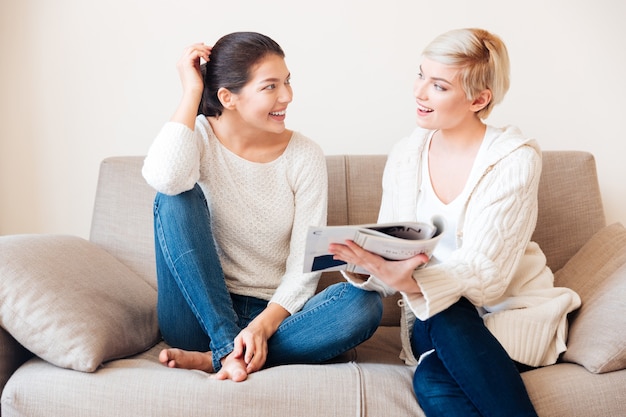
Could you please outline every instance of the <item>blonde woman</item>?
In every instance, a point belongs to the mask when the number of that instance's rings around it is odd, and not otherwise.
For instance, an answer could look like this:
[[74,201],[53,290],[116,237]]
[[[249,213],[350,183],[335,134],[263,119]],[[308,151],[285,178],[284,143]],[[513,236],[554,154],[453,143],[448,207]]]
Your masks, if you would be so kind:
[[536,416],[519,371],[554,363],[565,348],[568,314],[581,304],[578,295],[567,288],[554,288],[552,274],[538,245],[531,241],[537,218],[537,193],[542,164],[540,148],[535,141],[526,137],[515,127],[496,127],[485,124],[484,120],[505,95],[509,86],[509,60],[506,47],[499,37],[480,29],[460,29],[445,33],[435,39],[425,48],[414,88],[418,128],[407,138],[396,144],[389,156],[383,178],[383,195],[379,221],[414,220],[429,221],[433,215],[444,216],[448,228],[430,260],[424,254],[399,262],[391,262],[363,250],[352,242],[330,246],[336,258],[365,267],[373,276],[345,275],[355,285],[388,294],[398,291],[403,294],[404,312],[403,356],[408,364],[417,364],[413,385],[419,403],[427,416]]

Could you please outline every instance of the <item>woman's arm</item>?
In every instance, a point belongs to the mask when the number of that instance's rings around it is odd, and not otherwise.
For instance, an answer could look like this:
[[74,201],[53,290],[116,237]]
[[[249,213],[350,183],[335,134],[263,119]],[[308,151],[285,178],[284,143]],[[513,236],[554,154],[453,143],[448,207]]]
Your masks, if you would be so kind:
[[142,173],[147,182],[158,192],[169,195],[174,195],[191,189],[199,179],[201,133],[196,127],[197,113],[203,89],[203,80],[200,71],[200,58],[208,60],[211,48],[202,44],[195,44],[186,49],[177,66],[183,89],[183,95],[180,103],[169,123],[165,124],[153,142],[144,161]]

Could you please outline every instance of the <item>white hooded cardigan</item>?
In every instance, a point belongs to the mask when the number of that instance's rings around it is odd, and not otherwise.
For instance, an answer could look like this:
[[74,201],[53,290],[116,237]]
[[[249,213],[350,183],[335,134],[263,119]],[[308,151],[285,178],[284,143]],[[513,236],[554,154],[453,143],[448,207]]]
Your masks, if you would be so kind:
[[[482,311],[486,326],[496,336],[513,360],[532,366],[541,366],[555,363],[559,354],[566,350],[567,328],[567,314],[580,306],[580,297],[570,289],[553,287],[553,273],[546,265],[546,258],[537,244],[531,241],[537,218],[537,197],[541,166],[541,152],[535,140],[525,138],[516,127],[508,127],[479,154],[468,182],[472,190],[464,204],[456,232],[457,249],[442,263],[415,270],[413,276],[422,291],[418,294],[402,294],[404,307],[402,320],[403,358],[409,364],[417,363],[408,342],[415,318],[425,320],[444,310],[464,296]],[[395,145],[388,158],[383,177],[383,196],[378,222],[404,221],[415,220],[422,192],[421,156],[431,131],[418,128],[412,134]],[[351,275],[345,275],[355,285],[389,295],[395,291],[373,276],[363,283]]]

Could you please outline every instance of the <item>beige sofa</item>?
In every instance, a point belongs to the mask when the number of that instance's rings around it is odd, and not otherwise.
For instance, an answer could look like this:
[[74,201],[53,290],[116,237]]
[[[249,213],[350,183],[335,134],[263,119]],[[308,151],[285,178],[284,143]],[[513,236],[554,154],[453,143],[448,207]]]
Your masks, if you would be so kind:
[[[385,300],[384,321],[372,339],[331,364],[282,366],[254,373],[243,383],[210,380],[204,372],[164,368],[157,360],[158,351],[166,345],[159,339],[155,313],[156,287],[153,255],[152,204],[154,193],[141,178],[142,157],[113,157],[102,162],[89,241],[71,236],[47,235],[17,235],[0,237],[0,376],[2,416],[22,416],[273,416],[359,416],[386,417],[423,415],[411,390],[412,369],[400,361],[399,312],[395,296]],[[584,305],[571,317],[569,349],[558,364],[524,373],[523,378],[540,416],[626,416],[626,229],[617,223],[606,227],[593,157],[586,152],[544,152],[544,168],[540,191],[540,213],[535,238],[544,249],[558,284],[571,287],[580,293]],[[329,156],[329,224],[375,222],[380,198],[380,185],[385,156]],[[336,275],[324,275],[321,287],[340,278]]]

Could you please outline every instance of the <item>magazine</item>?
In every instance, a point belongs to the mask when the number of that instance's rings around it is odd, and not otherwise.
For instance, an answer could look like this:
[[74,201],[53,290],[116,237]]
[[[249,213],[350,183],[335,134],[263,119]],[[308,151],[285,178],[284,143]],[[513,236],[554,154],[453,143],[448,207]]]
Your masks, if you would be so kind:
[[350,272],[369,274],[366,270],[358,266],[334,259],[328,250],[330,243],[343,243],[347,240],[352,240],[366,250],[379,255],[388,260],[404,260],[424,252],[429,258],[444,232],[444,223],[442,217],[434,217],[430,223],[420,222],[396,222],[392,223],[317,227],[310,227],[307,234],[304,264],[304,272],[344,270]]

